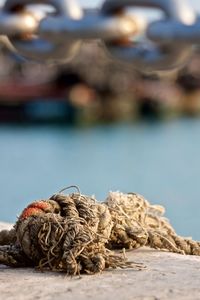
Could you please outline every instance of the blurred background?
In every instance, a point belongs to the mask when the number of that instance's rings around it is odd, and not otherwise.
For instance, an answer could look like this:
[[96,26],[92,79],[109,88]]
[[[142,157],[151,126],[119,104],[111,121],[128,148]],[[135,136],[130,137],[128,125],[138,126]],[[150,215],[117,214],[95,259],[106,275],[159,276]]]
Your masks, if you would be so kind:
[[[83,45],[80,52],[70,63],[57,66],[53,65],[49,66],[31,62],[22,62],[9,52],[2,42],[0,46],[0,215],[0,221],[14,222],[22,209],[33,200],[47,198],[64,186],[75,184],[79,186],[82,193],[96,196],[100,201],[105,199],[109,191],[136,192],[142,194],[151,202],[164,205],[167,211],[166,215],[179,234],[200,240],[200,220],[199,216],[200,200],[199,180],[200,174],[200,48],[196,51],[187,65],[179,71],[160,76],[153,74],[147,75],[134,71],[131,67],[115,63],[108,57],[100,44],[92,42]],[[87,7],[97,6],[102,3],[88,0],[80,3]],[[200,11],[200,2],[193,0],[191,4]]]

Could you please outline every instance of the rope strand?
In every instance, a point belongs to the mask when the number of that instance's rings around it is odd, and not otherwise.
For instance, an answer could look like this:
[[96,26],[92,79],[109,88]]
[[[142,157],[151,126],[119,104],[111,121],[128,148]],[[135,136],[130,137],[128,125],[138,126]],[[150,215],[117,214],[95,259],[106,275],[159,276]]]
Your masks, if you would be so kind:
[[[177,235],[167,219],[163,216],[164,212],[164,208],[157,205],[152,205],[145,199],[141,196],[133,193],[125,194],[118,192],[111,192],[104,203],[96,202],[95,198],[80,194],[78,189],[78,193],[66,195],[60,193],[53,195],[49,200],[41,200],[34,202],[24,209],[14,227],[11,231],[4,230],[0,232],[0,245],[5,245],[0,247],[0,263],[14,267],[19,266],[28,266],[32,265],[42,269],[49,269],[55,271],[63,271],[70,275],[78,275],[82,272],[90,274],[101,272],[106,268],[133,268],[140,269],[145,267],[141,264],[127,261],[125,254],[125,249],[130,249],[148,246],[157,249],[183,254],[200,255],[200,243]],[[124,250],[121,256],[112,251],[118,249]]]

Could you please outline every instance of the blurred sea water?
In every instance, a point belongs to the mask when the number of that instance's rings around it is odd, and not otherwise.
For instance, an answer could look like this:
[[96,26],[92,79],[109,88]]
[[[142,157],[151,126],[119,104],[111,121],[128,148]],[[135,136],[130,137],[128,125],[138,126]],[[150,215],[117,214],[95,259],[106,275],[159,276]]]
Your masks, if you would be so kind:
[[200,208],[200,191],[199,187],[200,169],[200,119],[180,119],[171,121],[149,123],[141,122],[132,125],[126,124],[97,126],[90,128],[76,128],[64,126],[21,126],[1,125],[0,130],[0,185],[1,189],[0,208],[0,220],[14,222],[16,217],[27,204],[34,200],[48,197],[63,187],[72,184],[78,185],[83,193],[90,195],[94,194],[98,200],[104,200],[109,191],[119,190],[123,192],[133,191],[142,194],[153,203],[163,204],[167,210],[166,214],[179,234],[193,237],[200,240],[199,228],[200,224],[199,212]]

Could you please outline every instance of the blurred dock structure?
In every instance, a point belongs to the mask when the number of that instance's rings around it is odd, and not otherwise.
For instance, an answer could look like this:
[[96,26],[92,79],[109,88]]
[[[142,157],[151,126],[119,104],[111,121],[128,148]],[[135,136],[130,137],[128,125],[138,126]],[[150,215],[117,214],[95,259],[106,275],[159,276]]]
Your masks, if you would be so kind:
[[70,63],[59,65],[48,65],[27,61],[22,62],[17,56],[8,51],[2,42],[0,50],[0,122],[48,122],[53,121],[74,124],[92,124],[101,122],[132,121],[144,118],[159,119],[177,117],[184,115],[195,116],[200,116],[200,53],[199,49],[183,69],[161,74],[143,74],[135,71],[128,65],[113,61],[110,56],[106,53],[102,44],[95,41],[83,44],[81,51]]

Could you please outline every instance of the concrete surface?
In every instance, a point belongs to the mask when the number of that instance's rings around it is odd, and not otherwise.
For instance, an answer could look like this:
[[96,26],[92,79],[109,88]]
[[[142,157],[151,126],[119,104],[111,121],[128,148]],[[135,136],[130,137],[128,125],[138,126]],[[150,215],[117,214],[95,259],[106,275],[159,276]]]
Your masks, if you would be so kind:
[[[143,263],[148,267],[141,271],[129,269],[127,270],[109,270],[97,275],[84,275],[80,277],[68,277],[64,274],[49,272],[42,273],[33,269],[14,269],[0,265],[0,299],[10,300],[13,299],[23,300],[30,299],[40,299],[49,300],[54,299],[81,300],[90,299],[101,300],[105,299],[128,300],[152,300],[179,299],[183,300],[188,299],[195,300],[200,299],[200,257],[192,256],[186,256],[165,252],[161,252],[147,248],[142,248],[137,250],[128,252],[127,256],[130,260]],[[8,228],[10,225],[4,223],[0,223],[0,229]]]

